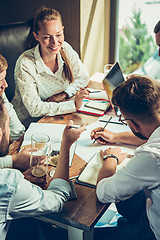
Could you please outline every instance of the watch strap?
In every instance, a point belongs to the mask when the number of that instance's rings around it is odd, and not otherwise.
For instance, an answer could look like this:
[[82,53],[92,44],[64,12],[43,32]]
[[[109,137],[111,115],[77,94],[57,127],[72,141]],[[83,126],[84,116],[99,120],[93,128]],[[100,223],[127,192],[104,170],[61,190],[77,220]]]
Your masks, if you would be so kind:
[[109,158],[115,158],[117,160],[117,164],[119,164],[119,160],[118,157],[112,154],[107,154],[109,155],[105,155],[103,158],[103,162],[104,161]]

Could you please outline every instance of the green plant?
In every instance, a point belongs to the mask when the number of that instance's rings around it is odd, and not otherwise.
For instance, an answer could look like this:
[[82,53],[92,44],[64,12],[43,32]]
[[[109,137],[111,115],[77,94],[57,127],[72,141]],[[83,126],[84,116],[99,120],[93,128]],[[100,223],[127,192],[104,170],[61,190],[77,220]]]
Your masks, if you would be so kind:
[[130,19],[130,26],[127,22],[127,24],[121,31],[120,29],[119,48],[119,61],[121,66],[124,73],[130,73],[132,72],[142,65],[143,65],[146,60],[151,56],[152,56],[156,48],[156,45],[153,40],[152,36],[148,33],[147,25],[141,21],[141,16],[142,12],[139,8],[137,10],[135,6],[131,14],[133,15]]

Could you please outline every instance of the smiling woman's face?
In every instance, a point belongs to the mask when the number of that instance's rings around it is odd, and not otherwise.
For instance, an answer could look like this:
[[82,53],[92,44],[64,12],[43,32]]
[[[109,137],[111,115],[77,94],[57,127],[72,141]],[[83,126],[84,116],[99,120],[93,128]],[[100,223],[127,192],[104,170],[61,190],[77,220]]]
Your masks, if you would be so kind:
[[47,55],[56,55],[60,50],[63,44],[64,40],[64,36],[63,31],[64,27],[63,27],[61,22],[58,18],[57,20],[49,20],[45,22],[40,22],[39,25],[40,30],[39,30],[37,35],[34,31],[33,33],[35,38],[40,44],[40,49],[42,57],[42,58]]

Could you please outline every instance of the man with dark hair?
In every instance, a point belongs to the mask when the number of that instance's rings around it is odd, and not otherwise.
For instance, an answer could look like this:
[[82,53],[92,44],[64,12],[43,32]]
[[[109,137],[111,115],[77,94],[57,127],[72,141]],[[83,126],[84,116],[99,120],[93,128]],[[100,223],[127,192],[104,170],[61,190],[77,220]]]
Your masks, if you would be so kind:
[[[0,53],[0,97],[1,95],[4,101],[4,104],[8,112],[10,119],[9,125],[10,129],[10,135],[13,141],[15,140],[23,134],[25,129],[18,118],[13,106],[8,100],[5,94],[5,90],[8,86],[8,85],[5,79],[6,75],[6,73],[8,66],[7,61]],[[8,155],[4,157],[0,157],[0,168],[12,168],[21,169],[25,170],[29,168],[30,156],[30,152],[29,154],[30,149],[29,148],[25,148],[20,152],[11,156],[12,155]]]
[[[145,142],[144,140],[136,137],[136,136],[129,132],[115,133],[109,131],[105,129],[104,131],[101,131],[101,128],[95,128],[91,133],[91,139],[97,139],[97,143],[98,142],[102,144],[105,144],[106,142],[113,143],[117,143],[117,142],[121,143],[125,143],[134,145],[139,146]],[[160,55],[160,21],[158,21],[154,28],[155,37],[157,46],[159,47],[159,57]]]
[[126,166],[121,169],[116,173],[117,164],[123,160],[125,156],[121,152],[120,148],[110,148],[100,153],[103,159],[103,165],[98,175],[96,192],[99,200],[104,203],[111,202],[115,202],[119,213],[125,218],[126,224],[112,228],[95,229],[95,239],[124,240],[151,240],[160,239],[160,232],[159,228],[160,224],[160,213],[159,209],[160,203],[160,83],[158,80],[154,80],[146,76],[132,75],[123,83],[118,86],[113,92],[112,101],[115,106],[119,107],[122,114],[121,122],[125,120],[133,133],[140,138],[147,140],[147,142],[136,149],[135,153]]
[[157,21],[159,22],[155,25],[154,30],[156,41],[156,43],[159,48],[159,57],[160,55],[160,21]]
[[[69,181],[69,153],[72,143],[76,141],[85,127],[84,125],[78,129],[69,128],[73,121],[70,120],[68,124],[64,130],[61,144],[61,148],[59,158],[54,177],[47,190],[44,191],[39,187],[35,185],[24,179],[24,177],[20,171],[13,169],[0,169],[0,239],[5,240],[9,227],[11,220],[21,218],[28,217],[32,217],[43,214],[48,213],[61,211],[65,202],[69,199],[71,191]],[[1,96],[0,98],[0,156],[4,156],[8,151],[10,130],[9,127],[9,116],[7,110],[4,105]],[[28,233],[32,231],[29,227],[25,235],[21,228],[17,229],[15,237],[12,232],[7,236],[7,240],[12,239],[30,239],[34,239],[38,240],[40,238],[34,237],[34,229],[33,230],[32,235],[28,237]],[[27,226],[23,226],[24,228]]]

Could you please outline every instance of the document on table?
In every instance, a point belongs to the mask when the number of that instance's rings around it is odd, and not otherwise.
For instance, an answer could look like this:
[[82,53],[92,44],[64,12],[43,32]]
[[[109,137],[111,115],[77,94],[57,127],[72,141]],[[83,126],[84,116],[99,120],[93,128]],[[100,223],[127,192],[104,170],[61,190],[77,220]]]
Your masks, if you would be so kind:
[[[91,159],[94,154],[99,152],[101,149],[103,150],[109,147],[113,147],[120,146],[122,151],[122,152],[126,152],[131,155],[133,155],[136,148],[136,146],[129,145],[125,144],[110,144],[102,145],[96,142],[93,145],[93,141],[90,136],[92,130],[98,127],[104,127],[105,123],[106,122],[103,122],[97,121],[87,126],[86,127],[86,131],[83,132],[77,142],[76,154],[80,157],[87,162]],[[130,131],[129,127],[124,125],[118,124],[108,123],[107,127],[106,129],[112,132],[123,132]]]
[[[50,138],[50,142],[53,143],[61,143],[63,131],[66,125],[62,124],[58,124],[42,123],[31,123],[29,127],[25,133],[24,135],[24,139],[22,143],[22,147],[26,145],[30,145],[31,143],[31,136],[35,133],[42,133],[47,134]],[[70,152],[70,160],[69,165],[71,166],[75,151],[77,143],[76,141],[71,147]]]
[[[105,122],[96,121],[96,122],[86,126],[87,131],[84,131],[81,135],[77,142],[77,145],[76,154],[86,161],[87,163],[85,168],[80,175],[77,180],[77,183],[95,188],[97,179],[98,173],[102,165],[102,161],[100,157],[100,150],[102,150],[106,149],[110,147],[115,147],[119,146],[120,147],[122,152],[128,153],[127,157],[121,164],[117,166],[117,170],[118,170],[125,165],[126,165],[132,155],[134,155],[134,151],[136,148],[136,146],[127,145],[123,144],[110,144],[102,145],[96,142],[94,144],[92,139],[91,141],[90,135],[92,130],[98,127],[104,127],[105,123]],[[119,124],[115,123],[108,123],[107,128],[107,130],[109,130],[113,132],[123,132],[130,131],[129,127],[124,125]],[[117,120],[116,118],[115,121]]]
[[89,94],[88,99],[94,99],[99,100],[97,99],[102,100],[107,100],[108,102],[108,97],[106,91],[105,90],[101,90],[97,89],[87,88],[89,90]]

